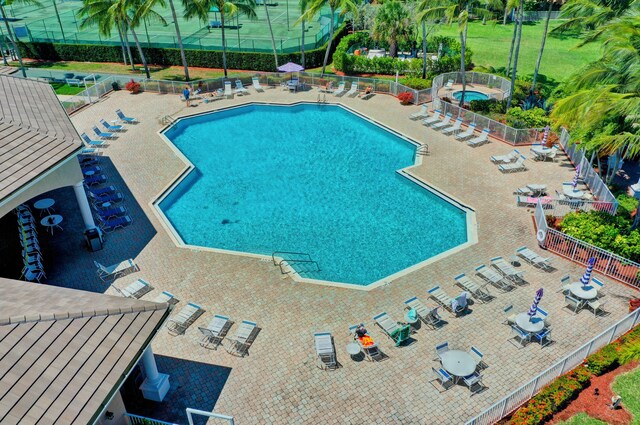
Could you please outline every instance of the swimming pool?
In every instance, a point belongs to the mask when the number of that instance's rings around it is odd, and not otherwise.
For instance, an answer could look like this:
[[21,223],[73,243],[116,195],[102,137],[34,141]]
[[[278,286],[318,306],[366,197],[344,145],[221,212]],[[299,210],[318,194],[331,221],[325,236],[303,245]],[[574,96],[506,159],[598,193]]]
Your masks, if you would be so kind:
[[[488,95],[484,93],[476,91],[471,91],[467,90],[466,92],[465,90],[465,102],[470,102],[474,100],[485,100],[490,99]],[[454,99],[459,100],[460,100],[462,95],[462,91],[456,91],[451,94],[453,95]]]
[[467,242],[466,211],[395,171],[414,164],[415,147],[412,143],[341,107],[332,105],[301,104],[293,106],[259,105],[244,106],[179,120],[163,133],[196,168],[160,201],[157,205],[184,244],[269,256],[275,251],[307,252],[319,266],[321,271],[314,271],[302,263],[291,264],[305,278],[360,285],[370,284]]

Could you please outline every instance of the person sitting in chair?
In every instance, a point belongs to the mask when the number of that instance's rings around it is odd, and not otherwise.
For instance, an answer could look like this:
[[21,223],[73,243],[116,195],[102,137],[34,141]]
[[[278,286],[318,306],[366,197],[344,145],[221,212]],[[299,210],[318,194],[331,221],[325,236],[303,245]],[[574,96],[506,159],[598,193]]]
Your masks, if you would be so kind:
[[358,96],[361,97],[367,97],[367,96],[372,94],[373,90],[373,88],[372,86],[368,86],[364,89],[366,90]]

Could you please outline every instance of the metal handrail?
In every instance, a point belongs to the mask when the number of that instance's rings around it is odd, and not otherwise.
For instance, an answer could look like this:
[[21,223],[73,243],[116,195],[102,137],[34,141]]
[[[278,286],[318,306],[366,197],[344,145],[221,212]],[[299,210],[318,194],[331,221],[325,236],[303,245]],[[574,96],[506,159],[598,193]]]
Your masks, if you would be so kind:
[[[284,272],[283,265],[284,263],[288,264],[295,263],[312,263],[316,265],[317,270],[314,271],[319,271],[321,270],[318,262],[313,260],[297,260],[293,259],[287,260],[288,259],[283,259],[277,264],[280,268],[281,274],[288,274],[291,272],[285,271]],[[292,270],[296,273],[300,274],[301,273],[292,268]]]
[[275,258],[277,254],[287,254],[302,255],[307,256],[308,260],[312,261],[312,258],[310,254],[302,252],[282,251],[274,251],[272,254],[272,260],[274,265],[278,265],[278,263]]

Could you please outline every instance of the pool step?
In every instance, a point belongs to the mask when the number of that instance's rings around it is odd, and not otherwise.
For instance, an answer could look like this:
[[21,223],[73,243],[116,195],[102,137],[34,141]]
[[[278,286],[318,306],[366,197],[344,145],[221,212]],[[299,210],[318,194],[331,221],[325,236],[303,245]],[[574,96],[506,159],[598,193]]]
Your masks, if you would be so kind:
[[272,259],[274,266],[279,266],[280,270],[282,274],[297,274],[303,277],[312,277],[308,275],[320,271],[319,264],[313,260],[310,254],[301,252],[276,251],[272,253]]

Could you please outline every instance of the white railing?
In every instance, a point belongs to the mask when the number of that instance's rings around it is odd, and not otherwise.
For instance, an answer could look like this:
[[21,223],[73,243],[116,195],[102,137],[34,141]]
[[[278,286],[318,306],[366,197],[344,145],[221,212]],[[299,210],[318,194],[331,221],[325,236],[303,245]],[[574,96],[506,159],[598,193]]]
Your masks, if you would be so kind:
[[217,413],[204,411],[190,408],[187,408],[186,411],[189,425],[194,425],[192,415],[196,415],[205,416],[211,418],[218,419],[226,421],[230,425],[234,425],[234,417]]
[[606,212],[612,215],[615,215],[616,205],[615,203],[596,200],[562,199],[551,198],[546,198],[544,201],[544,208],[547,214],[556,217],[564,217],[566,214],[579,211],[583,212],[594,211],[601,211]]
[[632,329],[640,323],[640,309],[637,309],[600,334],[584,344],[543,372],[496,403],[466,423],[466,425],[490,425],[497,422],[515,410],[529,400],[543,388],[557,378],[578,366],[590,355]]
[[179,425],[172,422],[168,422],[155,419],[137,415],[128,413],[125,413],[125,416],[128,420],[128,425]]

